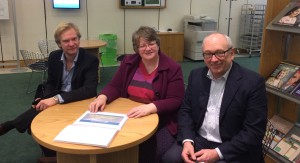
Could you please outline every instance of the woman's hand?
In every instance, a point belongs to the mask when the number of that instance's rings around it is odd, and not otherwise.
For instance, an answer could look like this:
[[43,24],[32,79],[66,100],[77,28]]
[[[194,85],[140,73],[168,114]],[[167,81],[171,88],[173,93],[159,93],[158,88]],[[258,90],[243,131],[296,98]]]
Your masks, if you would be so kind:
[[89,106],[89,110],[90,112],[94,112],[103,111],[106,104],[107,98],[107,96],[102,94],[98,96]]
[[148,104],[146,104],[135,107],[130,110],[127,114],[128,117],[131,118],[137,118],[149,115],[149,114],[156,113],[157,111],[157,110],[156,106],[152,103]]

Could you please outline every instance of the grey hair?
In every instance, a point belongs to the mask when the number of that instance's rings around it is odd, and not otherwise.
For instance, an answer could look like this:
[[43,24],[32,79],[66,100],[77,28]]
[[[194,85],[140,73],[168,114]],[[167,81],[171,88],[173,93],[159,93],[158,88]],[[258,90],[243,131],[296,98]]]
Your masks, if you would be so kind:
[[204,42],[206,42],[206,40],[209,36],[217,34],[219,34],[223,36],[224,36],[227,41],[228,48],[234,47],[233,46],[233,44],[231,39],[228,35],[217,32],[214,32],[206,36],[203,40],[202,49],[204,48]]

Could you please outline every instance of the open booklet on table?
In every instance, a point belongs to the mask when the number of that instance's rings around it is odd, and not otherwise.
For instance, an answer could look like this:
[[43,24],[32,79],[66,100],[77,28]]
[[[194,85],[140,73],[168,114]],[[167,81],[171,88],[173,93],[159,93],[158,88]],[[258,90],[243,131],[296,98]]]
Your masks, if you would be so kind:
[[101,112],[93,113],[86,111],[83,115],[78,118],[74,123],[67,126],[55,137],[54,141],[86,145],[102,147],[108,147],[114,137],[117,133],[122,127],[128,118],[126,114],[122,114],[105,112]]

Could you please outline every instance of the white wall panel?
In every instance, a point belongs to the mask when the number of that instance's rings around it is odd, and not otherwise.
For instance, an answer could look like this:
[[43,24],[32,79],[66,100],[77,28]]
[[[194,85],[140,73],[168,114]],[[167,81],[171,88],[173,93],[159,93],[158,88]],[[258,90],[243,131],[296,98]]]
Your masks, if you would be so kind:
[[120,9],[117,2],[110,0],[89,0],[88,2],[87,0],[88,10],[88,31],[89,39],[94,39],[98,38],[99,34],[116,34],[118,38],[117,41],[118,54],[119,54],[123,53],[124,49],[124,29],[123,31],[124,23],[124,10]]
[[[4,60],[12,60],[16,59],[16,54],[14,36],[14,23],[12,18],[12,2],[15,1],[16,5],[16,14],[19,48],[35,51],[39,51],[37,45],[38,40],[46,38],[44,7],[44,1],[46,8],[46,17],[47,39],[53,39],[53,33],[58,23],[62,21],[71,21],[78,25],[82,34],[82,39],[97,39],[99,34],[112,33],[118,35],[118,54],[131,53],[133,52],[131,40],[132,33],[141,25],[148,25],[164,32],[167,28],[171,28],[175,31],[183,31],[183,17],[188,14],[197,15],[207,15],[219,22],[219,31],[227,34],[229,6],[229,0],[167,0],[166,8],[162,9],[123,9],[119,8],[119,0],[81,0],[81,9],[74,10],[60,9],[52,9],[52,0],[8,0],[9,6],[9,12],[10,20],[0,20],[1,43],[4,55]],[[233,42],[236,43],[238,31],[241,5],[247,3],[266,3],[266,0],[239,0],[237,1],[232,1],[232,18],[230,32],[230,36],[233,37]]]
[[80,31],[82,35],[82,39],[86,39],[87,37],[87,25],[86,0],[81,0],[81,8],[79,9],[53,9],[52,6],[52,1],[48,0],[45,0],[46,4],[46,20],[48,35],[48,39],[54,39],[53,34],[55,29],[60,22],[72,22],[76,24],[80,30]]
[[159,9],[122,9],[125,10],[125,24],[124,28],[125,32],[125,54],[132,53],[133,53],[132,43],[131,39],[132,37],[132,33],[136,30],[141,26],[143,26],[143,25],[152,27],[158,29],[158,17]]
[[188,1],[184,0],[173,0],[172,1],[172,3],[168,3],[172,0],[167,0],[167,6],[165,9],[161,9],[160,11],[159,30],[161,31],[165,31],[169,28],[170,28],[174,31],[183,31],[183,19],[184,15],[186,15],[190,14],[189,9],[190,11],[190,4]]
[[[16,17],[17,27],[18,39],[19,49],[25,49],[33,51],[38,51],[37,41],[36,40],[40,39],[41,35],[43,36],[45,32],[44,23],[43,10],[44,12],[43,5],[43,1],[31,0],[20,0],[22,1],[15,0],[16,10]],[[22,59],[21,55],[19,59]]]

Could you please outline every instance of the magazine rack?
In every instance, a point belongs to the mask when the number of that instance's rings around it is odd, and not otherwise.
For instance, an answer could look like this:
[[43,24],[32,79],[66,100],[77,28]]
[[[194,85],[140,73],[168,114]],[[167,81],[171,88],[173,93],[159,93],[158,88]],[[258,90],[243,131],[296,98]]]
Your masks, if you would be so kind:
[[273,139],[274,139],[275,135],[275,131],[276,131],[274,127],[270,121],[268,120],[266,128],[266,133],[263,139],[263,157],[264,159],[269,150]]
[[[262,44],[261,53],[260,63],[260,67],[259,71],[261,75],[267,78],[272,72],[282,61],[287,62],[293,63],[300,66],[300,57],[299,53],[300,49],[299,43],[300,39],[300,27],[294,27],[283,25],[276,24],[276,22],[293,7],[289,6],[295,4],[300,1],[290,0],[281,0],[280,3],[276,0],[268,0],[266,10]],[[268,118],[272,117],[273,115],[277,114],[286,119],[297,124],[294,126],[298,128],[300,118],[299,113],[300,99],[290,97],[279,91],[272,89],[267,88],[268,96]],[[266,163],[281,162],[291,162],[278,154],[274,154],[274,150],[269,150],[269,151],[265,159]],[[297,132],[292,129],[291,133]],[[299,136],[299,133],[295,134]]]

